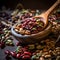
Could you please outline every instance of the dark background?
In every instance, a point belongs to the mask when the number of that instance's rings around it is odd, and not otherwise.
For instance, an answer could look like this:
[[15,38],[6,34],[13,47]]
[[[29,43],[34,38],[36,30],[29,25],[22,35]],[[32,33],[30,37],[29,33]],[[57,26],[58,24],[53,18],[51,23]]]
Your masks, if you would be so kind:
[[14,9],[18,3],[21,3],[24,7],[24,8],[37,9],[43,9],[41,10],[46,9],[47,9],[57,0],[0,0],[0,9],[2,5],[3,7],[5,5],[8,9],[9,7],[13,9]]

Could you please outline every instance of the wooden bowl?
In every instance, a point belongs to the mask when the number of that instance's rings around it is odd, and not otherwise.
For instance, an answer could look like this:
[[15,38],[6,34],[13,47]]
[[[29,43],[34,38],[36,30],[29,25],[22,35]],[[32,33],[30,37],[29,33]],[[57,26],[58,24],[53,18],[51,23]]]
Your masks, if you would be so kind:
[[23,39],[21,40],[26,41],[26,43],[30,42],[34,42],[35,40],[39,41],[36,39],[41,39],[47,36],[47,34],[48,36],[51,31],[52,26],[53,25],[49,22],[47,27],[42,31],[38,33],[29,35],[24,35],[18,34],[18,33],[14,31],[14,28],[16,24],[11,28],[11,33],[18,38],[20,38],[17,40]]

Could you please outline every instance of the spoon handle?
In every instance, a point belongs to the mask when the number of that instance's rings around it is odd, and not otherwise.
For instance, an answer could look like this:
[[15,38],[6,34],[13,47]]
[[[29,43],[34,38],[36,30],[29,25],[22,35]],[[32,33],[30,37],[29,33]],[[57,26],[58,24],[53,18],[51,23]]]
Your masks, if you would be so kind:
[[57,0],[46,12],[45,13],[47,17],[54,9],[60,2],[60,0]]

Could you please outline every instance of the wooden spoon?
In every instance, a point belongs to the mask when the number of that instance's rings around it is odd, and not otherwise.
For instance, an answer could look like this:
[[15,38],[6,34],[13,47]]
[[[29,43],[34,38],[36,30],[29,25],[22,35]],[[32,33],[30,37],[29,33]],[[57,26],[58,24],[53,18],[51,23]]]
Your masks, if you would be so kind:
[[48,17],[49,15],[53,10],[60,2],[60,0],[57,0],[47,11],[37,16],[34,16],[34,18],[39,18],[40,17],[44,19],[42,19],[44,23],[45,23],[44,28],[47,26],[48,22]]

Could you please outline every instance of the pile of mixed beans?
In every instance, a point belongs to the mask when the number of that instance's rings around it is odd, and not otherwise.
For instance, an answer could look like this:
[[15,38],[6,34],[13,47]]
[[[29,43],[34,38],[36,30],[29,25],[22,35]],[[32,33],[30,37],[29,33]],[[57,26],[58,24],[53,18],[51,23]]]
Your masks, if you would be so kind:
[[[59,6],[57,10],[56,10],[50,15],[48,21],[49,19],[49,23],[50,21],[53,25],[51,31],[52,29],[52,33],[48,36],[49,37],[43,40],[38,43],[30,44],[24,44],[18,41],[19,42],[15,43],[15,45],[14,44],[14,40],[13,42],[14,39],[10,36],[12,36],[11,31],[10,32],[11,26],[12,26],[16,23],[20,22],[20,24],[16,25],[15,30],[16,32],[24,35],[25,34],[30,35],[28,34],[33,34],[37,33],[43,29],[41,28],[45,25],[44,24],[41,20],[43,18],[39,19],[34,19],[36,18],[31,19],[31,17],[35,16],[40,14],[40,11],[38,10],[33,10],[33,11],[29,9],[25,10],[25,9],[20,10],[22,11],[16,10],[15,11],[9,10],[4,10],[0,12],[0,48],[2,49],[6,47],[8,45],[9,46],[13,46],[13,47],[16,45],[17,46],[16,50],[12,51],[8,50],[5,51],[6,57],[8,60],[10,56],[11,58],[11,56],[16,59],[25,60],[60,60],[60,46],[56,46],[56,42],[55,42],[60,34],[60,8]],[[22,31],[23,29],[23,33]]]
[[22,19],[21,23],[15,26],[15,30],[16,32],[24,35],[28,35],[37,33],[41,31],[42,31],[44,24],[41,20],[43,19],[41,18],[28,18],[23,20]]
[[[18,13],[16,17],[19,17],[18,21],[19,20],[21,20],[20,23],[17,24],[14,28],[15,32],[16,32],[23,35],[29,35],[37,33],[43,30],[44,25],[43,18],[39,17],[41,18],[33,18],[33,16],[35,16],[39,14],[39,11],[39,10],[34,11],[26,10],[27,11],[23,10],[22,11]],[[37,11],[38,13],[36,13]]]

